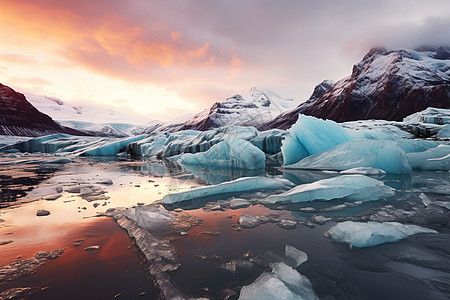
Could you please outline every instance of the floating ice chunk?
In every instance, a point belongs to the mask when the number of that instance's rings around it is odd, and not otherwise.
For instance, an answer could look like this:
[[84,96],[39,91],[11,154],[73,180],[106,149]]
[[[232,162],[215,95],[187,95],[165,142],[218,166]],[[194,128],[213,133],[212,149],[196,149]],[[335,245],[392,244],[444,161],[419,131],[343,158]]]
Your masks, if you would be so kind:
[[216,185],[195,188],[190,190],[172,194],[165,195],[162,200],[165,203],[172,203],[215,195],[226,193],[235,193],[247,191],[254,191],[264,189],[270,189],[274,190],[281,189],[285,189],[292,186],[292,184],[289,180],[263,177],[244,177],[232,181],[226,182]]
[[251,204],[248,200],[240,198],[230,199],[230,208],[233,209],[244,208],[250,206]]
[[247,300],[260,299],[258,300],[273,299],[299,299],[314,300],[316,299],[316,295],[308,278],[302,275],[292,268],[285,264],[280,262],[281,263],[276,263],[270,264],[272,271],[271,273],[264,273],[260,276],[251,284],[242,288],[240,294],[239,299],[244,300],[249,299]]
[[401,148],[397,146],[395,141],[385,140],[353,140],[348,142],[340,144],[330,149],[318,154],[309,156],[294,164],[285,166],[286,169],[308,169],[331,170],[341,171],[353,168],[362,167],[369,167],[381,169],[389,173],[398,173],[396,174],[410,173],[411,169],[406,154]]
[[306,253],[295,248],[295,247],[288,245],[286,245],[285,250],[285,256],[293,258],[296,262],[295,268],[299,266],[308,260],[308,257]]
[[359,167],[355,168],[349,169],[339,172],[341,174],[355,174],[370,175],[381,176],[386,174],[387,173],[383,170],[377,168],[369,167]]
[[346,222],[339,223],[330,229],[327,233],[331,238],[339,242],[349,244],[350,246],[360,248],[365,247],[369,247],[391,242],[395,242],[405,238],[408,236],[420,233],[437,233],[437,231],[419,226],[415,225],[406,225],[396,222],[386,222],[382,223],[370,222],[365,223],[361,222],[346,221]]
[[380,181],[363,175],[344,175],[316,181],[312,183],[299,185],[288,191],[281,194],[269,196],[267,201],[271,203],[280,202],[306,202],[318,200],[328,200],[340,198],[345,198],[349,200],[353,200],[368,201],[377,200],[394,195],[394,190]]
[[356,139],[394,140],[405,138],[408,134],[401,130],[390,124],[378,124],[375,122],[365,124],[367,125],[355,124],[339,124],[330,120],[324,120],[309,116],[299,115],[297,122],[288,130],[288,134],[283,142],[282,148],[282,152],[285,164],[292,164],[306,156],[317,154],[343,143]]
[[450,170],[450,145],[439,145],[438,147],[432,148],[427,150],[423,152],[415,153],[408,153],[407,157],[413,169],[436,170]]
[[196,154],[188,153],[181,156],[181,163],[189,165],[201,165],[210,167],[221,168],[250,169],[261,169],[265,167],[265,154],[258,148],[246,140],[229,138],[213,146],[205,152],[197,153]]
[[151,206],[136,206],[138,207],[127,209],[126,212],[126,217],[131,220],[135,221],[139,227],[146,229],[153,233],[158,232],[162,232],[168,228],[171,225],[174,218],[174,214],[168,211],[161,207]]
[[422,193],[419,196],[419,197],[421,200],[424,206],[427,207],[430,205],[431,201],[430,199],[426,194]]

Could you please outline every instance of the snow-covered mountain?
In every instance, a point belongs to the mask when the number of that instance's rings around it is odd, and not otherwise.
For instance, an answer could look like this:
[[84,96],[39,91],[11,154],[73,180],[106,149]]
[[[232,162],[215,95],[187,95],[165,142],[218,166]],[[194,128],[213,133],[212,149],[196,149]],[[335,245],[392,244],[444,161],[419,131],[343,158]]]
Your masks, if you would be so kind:
[[11,88],[0,83],[0,135],[31,136],[40,136],[55,133],[67,133],[81,135],[86,135],[86,134],[60,125],[47,115],[39,111],[31,104],[27,100],[23,94],[17,92]]
[[321,97],[325,94],[325,92],[336,83],[330,80],[329,80],[325,80],[315,87],[313,93],[307,101],[302,103],[293,109],[282,113],[272,120],[258,127],[261,130],[266,130],[274,128],[283,129],[288,129],[293,124],[297,121],[299,114],[300,113],[305,110],[305,108],[310,106]]
[[286,99],[282,98],[270,91],[262,91],[252,88],[249,95],[245,98],[238,94],[231,97],[222,102],[216,102],[210,109],[199,113],[185,123],[180,129],[207,130],[211,128],[216,128],[224,126],[239,125],[253,126],[257,127],[271,120],[281,113],[295,107],[298,103],[291,99]]
[[40,111],[52,117],[57,122],[62,125],[86,132],[91,135],[125,137],[133,134],[133,130],[143,125],[149,121],[146,118],[127,114],[113,110],[86,106],[75,106],[65,102],[57,98],[32,94],[25,94],[30,103]]
[[266,124],[262,127],[271,128],[287,128],[296,122],[299,113],[327,119],[331,119],[340,122],[367,119],[401,120],[411,114],[423,110],[428,107],[450,108],[450,47],[422,47],[415,50],[392,50],[384,48],[374,48],[365,55],[362,61],[355,65],[351,75],[335,83],[320,97],[299,105],[293,114],[280,115],[272,124]]

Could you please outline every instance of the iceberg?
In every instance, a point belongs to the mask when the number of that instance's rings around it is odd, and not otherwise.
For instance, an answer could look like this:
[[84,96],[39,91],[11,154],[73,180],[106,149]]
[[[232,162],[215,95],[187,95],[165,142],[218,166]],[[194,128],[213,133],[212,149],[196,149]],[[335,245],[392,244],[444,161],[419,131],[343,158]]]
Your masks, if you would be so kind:
[[172,194],[168,194],[163,197],[162,201],[167,204],[179,202],[193,199],[206,197],[226,193],[237,193],[241,192],[268,189],[276,190],[289,188],[293,185],[290,181],[283,179],[279,179],[263,177],[245,177],[215,185],[195,188],[187,191]]
[[367,201],[372,201],[382,199],[394,195],[394,190],[380,181],[366,176],[357,174],[358,175],[343,175],[321,180],[311,183],[299,185],[286,192],[276,195],[269,196],[267,200],[269,203],[284,202],[291,202],[295,203],[300,202],[307,202],[319,200],[329,200],[343,198],[350,200]]
[[252,300],[257,299],[261,300],[284,299],[288,300],[293,299],[315,300],[317,297],[314,291],[311,283],[309,279],[284,263],[280,262],[269,264],[273,271],[270,273],[266,272],[259,276],[252,284],[242,287],[239,298],[241,300]]
[[205,166],[219,168],[251,169],[261,169],[265,168],[265,153],[248,141],[241,139],[232,139],[228,138],[223,141],[213,146],[205,152],[197,153],[196,154],[188,153],[181,156],[180,160],[181,164]]
[[388,173],[404,174],[411,172],[411,167],[408,161],[405,151],[398,147],[395,141],[385,140],[353,140],[348,142],[340,144],[319,154],[309,156],[294,164],[283,166],[287,169],[307,169],[330,170],[342,171],[353,168],[360,167],[369,167],[381,169]]
[[415,153],[408,153],[407,156],[409,162],[414,169],[433,170],[450,170],[450,145],[439,145],[438,147],[432,148],[427,150],[423,152]]
[[300,115],[297,121],[288,131],[288,133],[282,143],[282,153],[285,164],[292,164],[307,156],[314,155],[332,148],[340,144],[348,142],[357,139],[382,140],[396,140],[408,137],[407,133],[390,124],[375,122],[361,124],[357,123],[339,124],[330,120],[324,120],[309,116]]
[[361,222],[346,221],[346,222],[339,223],[330,229],[326,234],[333,239],[339,242],[348,244],[352,247],[362,248],[374,246],[386,243],[395,242],[418,233],[438,233],[437,231],[419,226],[415,225],[406,225],[396,222],[386,222],[382,223],[370,222],[365,223]]

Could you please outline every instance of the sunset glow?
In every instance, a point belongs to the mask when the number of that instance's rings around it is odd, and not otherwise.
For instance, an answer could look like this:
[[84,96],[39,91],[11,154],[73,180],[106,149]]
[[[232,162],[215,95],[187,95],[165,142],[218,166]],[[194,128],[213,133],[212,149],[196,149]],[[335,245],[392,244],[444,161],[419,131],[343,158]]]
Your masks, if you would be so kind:
[[[128,1],[110,0],[90,1],[85,0],[73,1],[41,0],[32,1],[4,0],[0,3],[0,37],[3,41],[0,47],[0,82],[21,91],[58,97],[67,102],[106,105],[146,116],[150,119],[168,120],[181,115],[200,111],[237,93],[246,94],[252,86],[274,91],[287,98],[293,98],[300,103],[306,100],[316,84],[325,79],[337,80],[350,74],[352,65],[374,44],[396,45],[401,47],[414,46],[417,41],[435,43],[449,38],[448,28],[450,17],[450,10],[445,0],[426,6],[419,1],[399,9],[396,1],[385,1],[377,7],[369,2],[361,3],[357,15],[351,10],[344,10],[346,3],[338,5],[332,1],[319,5],[304,1],[291,1],[280,6],[271,1],[245,1],[238,7],[234,7],[227,1]],[[320,5],[330,6],[325,15]],[[412,28],[407,35],[401,29],[406,27]],[[377,19],[383,11],[383,22]],[[429,34],[441,30],[440,34]]]

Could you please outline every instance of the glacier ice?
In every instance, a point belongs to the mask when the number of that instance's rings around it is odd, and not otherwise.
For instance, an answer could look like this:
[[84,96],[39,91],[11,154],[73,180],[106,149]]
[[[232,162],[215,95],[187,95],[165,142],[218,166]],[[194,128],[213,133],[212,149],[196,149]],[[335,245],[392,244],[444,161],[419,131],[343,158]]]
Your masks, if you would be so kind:
[[306,253],[302,251],[301,251],[294,247],[290,245],[286,245],[285,248],[285,256],[290,257],[294,259],[296,263],[295,267],[297,267],[299,266],[308,260],[308,257]]
[[289,180],[263,177],[244,177],[231,181],[222,183],[215,185],[195,188],[182,192],[165,195],[162,200],[163,202],[168,204],[188,200],[205,197],[227,193],[236,193],[240,192],[267,189],[277,190],[278,189],[285,189],[292,186],[292,184]]
[[130,143],[127,147],[127,152],[133,155],[140,156],[144,156],[148,157],[157,156],[164,148],[164,144],[167,138],[166,133],[157,133],[159,134],[154,134],[147,137],[141,140],[134,142]]
[[445,126],[439,131],[439,132],[436,136],[437,138],[442,139],[450,139],[450,124],[449,124]]
[[292,164],[307,156],[314,155],[334,147],[337,145],[357,139],[384,140],[394,140],[404,138],[409,135],[392,125],[383,123],[381,125],[375,122],[373,126],[366,125],[364,126],[358,123],[339,124],[330,120],[324,120],[309,116],[300,115],[297,121],[288,131],[288,133],[282,143],[282,152],[285,164]]
[[403,122],[408,123],[421,122],[419,123],[442,124],[446,124],[450,123],[450,110],[446,109],[430,107],[429,107],[424,110],[410,115],[404,118]]
[[139,227],[146,229],[153,233],[162,232],[168,228],[171,225],[174,218],[174,214],[168,211],[163,208],[154,206],[137,206],[134,208],[130,208],[125,211],[125,216],[129,219],[135,221]]
[[308,299],[313,300],[317,299],[311,283],[309,279],[284,263],[280,262],[269,264],[273,271],[270,273],[266,272],[259,276],[252,284],[242,287],[239,298],[241,300],[249,300],[258,299],[263,300],[268,299],[284,299],[288,300],[293,299]]
[[360,174],[354,175],[343,175],[321,180],[311,183],[299,185],[281,194],[269,196],[267,200],[269,203],[282,202],[306,202],[318,200],[328,200],[341,198],[345,198],[350,200],[369,201],[382,199],[394,195],[394,190],[380,181]]
[[265,166],[265,153],[248,141],[241,139],[228,138],[223,141],[213,146],[208,151],[193,154],[191,153],[187,153],[181,156],[180,160],[181,164],[206,166],[214,168],[224,168],[247,169],[263,169]]
[[98,155],[102,156],[109,155],[115,155],[129,143],[143,139],[145,135],[130,137],[132,138],[106,138],[78,136],[74,136],[67,134],[54,134],[36,138],[35,138],[2,148],[2,150],[17,149],[23,152],[59,153],[71,153],[75,155]]
[[137,136],[129,138],[122,139],[115,141],[103,143],[89,147],[81,152],[80,155],[91,156],[112,156],[118,154],[120,151],[122,149],[130,143],[143,139],[146,135],[140,135],[142,136]]
[[365,247],[369,247],[391,242],[395,242],[405,238],[408,236],[420,233],[437,233],[437,231],[419,226],[415,225],[406,225],[396,222],[386,222],[382,223],[370,222],[359,222],[347,221],[338,224],[328,230],[327,235],[339,242],[348,244],[353,247],[361,248]]
[[341,174],[360,174],[364,175],[381,176],[386,174],[387,173],[383,170],[377,168],[369,167],[357,167],[349,169],[339,172]]
[[396,141],[384,140],[353,140],[338,145],[321,153],[306,157],[298,162],[284,167],[287,169],[308,169],[331,170],[341,171],[358,167],[371,167],[381,169],[388,173],[410,173],[411,169],[406,154],[401,148],[397,146]]
[[416,153],[408,153],[407,156],[409,161],[411,165],[414,169],[433,170],[450,170],[450,145],[444,145],[442,144],[437,147],[429,149],[425,151]]

